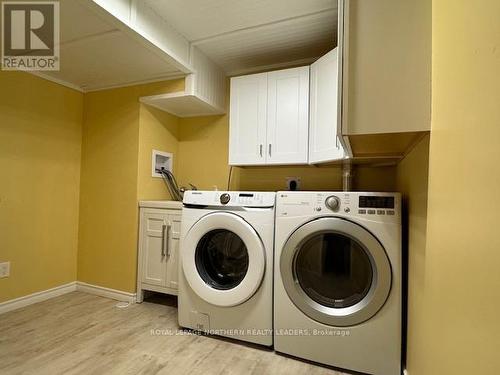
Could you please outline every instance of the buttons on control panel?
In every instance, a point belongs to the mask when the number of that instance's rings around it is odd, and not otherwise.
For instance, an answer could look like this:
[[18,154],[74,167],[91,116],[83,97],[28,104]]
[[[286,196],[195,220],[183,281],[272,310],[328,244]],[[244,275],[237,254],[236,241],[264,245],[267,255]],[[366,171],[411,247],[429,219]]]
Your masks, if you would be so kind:
[[237,197],[236,202],[240,205],[254,206],[257,205],[264,203],[264,196],[258,193],[239,193]]
[[358,209],[358,214],[363,215],[367,215],[365,214],[372,215],[388,215],[393,216],[395,215],[395,211],[393,210],[381,210],[367,209],[369,210],[363,209]]

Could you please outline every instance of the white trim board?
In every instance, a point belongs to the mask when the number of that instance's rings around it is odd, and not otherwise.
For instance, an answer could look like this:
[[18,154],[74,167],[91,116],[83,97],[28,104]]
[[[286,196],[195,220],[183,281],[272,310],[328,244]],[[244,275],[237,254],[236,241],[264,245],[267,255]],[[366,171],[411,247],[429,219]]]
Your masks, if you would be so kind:
[[54,77],[40,71],[23,71],[25,72],[40,78],[66,87],[77,91],[83,93],[85,92],[83,88],[77,85],[67,81]]
[[178,79],[185,78],[185,74],[174,73],[160,76],[158,77],[152,77],[137,81],[125,82],[117,84],[106,85],[97,87],[84,88],[77,85],[49,75],[39,71],[23,71],[35,76],[46,80],[66,87],[75,90],[84,94],[87,93],[127,87],[142,85],[152,83],[167,81]]
[[232,77],[256,73],[265,72],[273,70],[282,69],[301,66],[310,65],[321,57],[320,55],[316,57],[312,57],[296,60],[284,62],[265,65],[256,66],[248,68],[234,70],[227,72],[227,77]]
[[135,303],[136,299],[136,293],[131,293],[105,287],[94,285],[79,281],[76,282],[76,290],[82,292],[95,295],[112,299],[120,301],[130,302],[131,303]]
[[182,73],[173,72],[168,74],[160,76],[151,77],[136,81],[132,81],[108,85],[91,87],[87,87],[83,89],[83,93],[89,93],[99,91],[103,91],[112,89],[128,87],[142,85],[152,83],[167,81],[184,78],[187,76]]
[[62,285],[42,291],[33,293],[28,295],[17,298],[0,303],[0,314],[15,310],[20,308],[40,302],[72,292],[77,291],[77,282],[72,282],[67,284]]

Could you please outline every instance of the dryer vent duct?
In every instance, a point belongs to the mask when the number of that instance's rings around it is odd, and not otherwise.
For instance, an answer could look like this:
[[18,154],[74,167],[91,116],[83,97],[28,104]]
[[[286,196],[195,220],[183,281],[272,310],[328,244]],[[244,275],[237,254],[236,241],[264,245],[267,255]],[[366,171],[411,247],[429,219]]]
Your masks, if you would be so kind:
[[342,165],[342,190],[345,191],[352,191],[352,189],[353,175],[354,175],[352,163],[349,161],[344,161]]

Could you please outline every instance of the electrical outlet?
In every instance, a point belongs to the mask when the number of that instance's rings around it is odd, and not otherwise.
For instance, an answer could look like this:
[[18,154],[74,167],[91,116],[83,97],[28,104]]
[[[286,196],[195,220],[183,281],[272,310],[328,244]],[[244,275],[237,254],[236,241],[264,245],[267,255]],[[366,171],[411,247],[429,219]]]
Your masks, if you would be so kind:
[[300,190],[300,185],[301,181],[300,177],[287,177],[286,180],[286,186],[287,190],[292,191],[296,191]]
[[0,263],[0,278],[5,278],[10,276],[10,262],[2,262],[4,263]]

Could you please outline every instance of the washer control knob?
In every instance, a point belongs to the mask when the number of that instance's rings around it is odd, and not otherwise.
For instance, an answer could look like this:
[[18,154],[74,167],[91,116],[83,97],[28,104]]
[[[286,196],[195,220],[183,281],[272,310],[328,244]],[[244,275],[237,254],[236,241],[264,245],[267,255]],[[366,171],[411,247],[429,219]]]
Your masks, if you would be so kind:
[[225,193],[220,196],[220,200],[221,204],[227,204],[230,200],[230,194],[226,193]]
[[334,211],[338,211],[338,210],[340,206],[340,200],[338,197],[334,196],[330,196],[325,200],[325,204],[330,210]]

